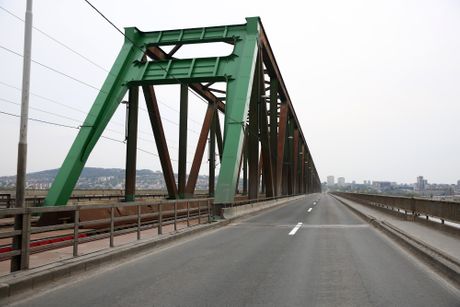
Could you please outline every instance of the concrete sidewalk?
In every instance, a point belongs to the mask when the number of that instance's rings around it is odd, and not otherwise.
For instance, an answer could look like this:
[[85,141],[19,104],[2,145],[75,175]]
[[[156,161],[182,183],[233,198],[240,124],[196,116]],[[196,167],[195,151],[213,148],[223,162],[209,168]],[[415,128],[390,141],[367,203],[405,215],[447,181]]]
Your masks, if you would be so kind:
[[418,217],[414,221],[413,216],[408,218],[405,214],[393,210],[370,205],[363,205],[335,195],[332,196],[374,226],[389,236],[423,262],[452,283],[456,287],[460,290],[460,233],[458,228],[424,220]]

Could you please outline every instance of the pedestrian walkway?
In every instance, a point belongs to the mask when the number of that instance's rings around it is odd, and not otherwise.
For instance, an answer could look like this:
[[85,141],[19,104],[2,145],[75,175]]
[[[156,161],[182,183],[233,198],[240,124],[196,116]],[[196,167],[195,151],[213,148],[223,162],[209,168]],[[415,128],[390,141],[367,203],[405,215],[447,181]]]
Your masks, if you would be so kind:
[[[35,268],[59,261],[65,260],[73,257],[73,247],[71,246],[49,250],[30,255],[30,268]],[[85,255],[109,248],[109,238],[106,238],[83,243],[79,243],[78,248],[79,256]],[[114,241],[114,246],[120,246],[137,240],[137,234],[134,230],[134,232],[121,235],[115,236]],[[159,237],[157,228],[141,230],[141,239]],[[0,261],[0,276],[8,275],[10,272],[10,260],[3,261]],[[59,235],[70,233],[67,231],[56,231],[52,232],[48,232],[40,234],[34,234],[33,238],[45,237],[52,235]],[[169,225],[164,225],[162,229],[165,235],[171,234],[175,232],[173,223]],[[177,231],[187,227],[187,222],[177,222]],[[190,219],[190,226],[198,225],[198,219]],[[10,243],[11,239],[7,239],[8,243]]]
[[[405,219],[404,216],[398,216],[388,209],[388,213],[383,212],[386,209],[374,208],[369,205],[363,205],[347,199],[333,195],[338,199],[360,212],[366,215],[373,217],[379,221],[383,221],[392,225],[401,230],[407,234],[431,247],[432,247],[444,253],[460,262],[460,236],[444,231],[439,230],[434,227],[424,224]],[[444,225],[445,228],[453,226]]]

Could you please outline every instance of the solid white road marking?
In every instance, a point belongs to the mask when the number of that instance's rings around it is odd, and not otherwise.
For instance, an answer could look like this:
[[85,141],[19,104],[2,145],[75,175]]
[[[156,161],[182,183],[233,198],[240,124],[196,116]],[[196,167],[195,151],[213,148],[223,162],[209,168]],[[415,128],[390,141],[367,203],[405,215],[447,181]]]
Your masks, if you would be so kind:
[[291,230],[292,231],[288,234],[292,236],[292,235],[296,235],[295,234],[302,225],[302,223],[300,222]]
[[312,210],[312,208],[310,208],[309,207],[308,212],[311,212]]

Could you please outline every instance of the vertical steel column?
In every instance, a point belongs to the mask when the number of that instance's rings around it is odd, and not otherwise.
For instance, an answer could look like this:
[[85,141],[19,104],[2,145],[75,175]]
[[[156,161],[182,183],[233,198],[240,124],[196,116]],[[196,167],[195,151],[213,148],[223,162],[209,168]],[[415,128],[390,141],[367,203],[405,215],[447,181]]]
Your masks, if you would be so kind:
[[132,86],[129,91],[129,101],[127,105],[128,112],[127,133],[126,159],[125,182],[125,201],[134,201],[135,197],[136,173],[137,144],[138,122],[138,98],[139,90],[138,86]]
[[310,153],[308,151],[307,157],[306,174],[306,178],[307,192],[308,194],[313,192],[312,181],[311,161]]
[[268,120],[267,103],[265,99],[265,85],[262,61],[262,56],[260,53],[259,62],[259,101],[260,99],[259,108],[259,119],[260,131],[261,153],[261,159],[263,168],[262,175],[262,189],[265,193],[267,197],[271,197],[275,196],[274,187],[274,183],[272,159],[271,146]]
[[[261,149],[259,161],[259,167],[258,165],[259,173],[259,177],[260,193],[265,194],[266,192],[265,178],[264,171],[264,167],[263,152],[261,147]],[[260,107],[259,110],[260,111]],[[260,114],[260,112],[258,113]]]
[[179,146],[178,169],[178,189],[179,197],[184,198],[186,184],[187,148],[187,132],[188,110],[188,84],[180,84],[180,112],[179,135]]
[[289,179],[290,181],[289,171],[289,125],[290,119],[288,118],[287,120],[285,132],[285,141],[283,150],[284,152],[283,166],[282,175],[282,187],[283,195],[289,195]]
[[297,184],[298,168],[299,144],[299,130],[296,128],[294,128],[293,141],[293,154],[292,175],[292,194],[297,194]]
[[278,80],[272,76],[270,79],[270,147],[272,158],[272,175],[274,179],[274,195],[280,195],[278,188],[277,179],[277,152],[278,146],[277,144],[278,140],[278,136],[277,132],[278,124]]
[[292,196],[293,192],[293,142],[294,126],[293,119],[289,117],[288,124],[288,128],[287,130],[288,136],[287,138],[288,140],[285,153],[286,157],[287,173],[286,172],[287,178],[287,194]]
[[260,93],[259,89],[260,71],[259,59],[256,64],[250,100],[249,111],[248,138],[248,174],[249,178],[248,195],[248,199],[258,199],[259,183],[259,109]]
[[218,116],[217,112],[218,112],[216,109],[212,120],[211,127],[209,135],[209,176],[208,189],[209,197],[213,197],[214,196],[215,184],[215,154],[216,136],[217,116]]
[[285,179],[283,170],[285,169],[284,164],[285,143],[287,130],[288,107],[286,102],[281,102],[280,113],[277,146],[277,158],[276,162],[277,166],[276,174],[277,178],[276,181],[278,194],[280,195],[284,194],[283,189],[283,179]]
[[300,193],[301,193],[305,194],[306,190],[305,192],[305,146],[306,145],[302,144],[301,153],[302,153],[301,158],[300,177]]

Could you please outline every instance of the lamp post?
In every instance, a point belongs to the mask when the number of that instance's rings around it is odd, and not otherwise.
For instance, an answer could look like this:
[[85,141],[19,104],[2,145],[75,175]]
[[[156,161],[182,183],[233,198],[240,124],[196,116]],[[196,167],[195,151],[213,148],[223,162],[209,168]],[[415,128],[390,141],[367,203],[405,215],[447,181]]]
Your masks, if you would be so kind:
[[[22,89],[21,106],[20,129],[18,148],[17,177],[16,180],[16,201],[15,206],[18,208],[26,208],[25,199],[26,167],[27,157],[27,134],[28,122],[29,100],[30,79],[31,57],[32,29],[32,0],[27,0],[27,4],[25,16],[24,54],[23,55],[23,72]],[[21,234],[13,238],[13,248],[16,250],[21,249],[21,254],[13,257],[11,261],[11,271],[15,271],[28,268],[29,264],[28,254],[29,246],[29,227],[30,223],[28,214],[16,215],[14,225],[16,230],[21,230]]]

